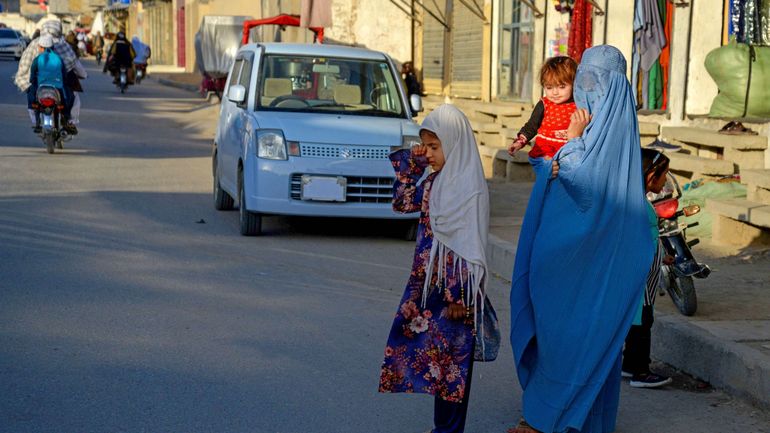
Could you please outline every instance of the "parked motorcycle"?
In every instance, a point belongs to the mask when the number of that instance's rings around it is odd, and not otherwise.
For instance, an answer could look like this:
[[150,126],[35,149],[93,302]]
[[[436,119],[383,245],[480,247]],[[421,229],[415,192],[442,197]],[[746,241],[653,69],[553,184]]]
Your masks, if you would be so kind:
[[146,71],[147,67],[147,63],[135,63],[136,76],[135,80],[136,84],[140,84],[143,78],[145,78],[147,74]]
[[43,141],[49,154],[54,154],[54,148],[63,149],[63,142],[71,140],[72,136],[67,133],[63,128],[62,115],[64,111],[64,107],[60,92],[55,87],[43,85],[38,88],[36,95],[36,102],[32,105],[40,122],[42,130],[39,134]]
[[691,316],[697,311],[697,298],[693,278],[703,279],[709,276],[711,270],[707,265],[698,263],[692,253],[691,248],[700,242],[697,238],[688,241],[686,235],[687,229],[697,226],[699,222],[689,223],[680,223],[678,218],[692,216],[700,212],[700,207],[696,205],[689,206],[679,209],[679,199],[682,195],[679,185],[673,175],[669,174],[667,184],[661,197],[652,201],[657,216],[661,242],[667,255],[674,259],[672,264],[663,264],[662,269],[661,287],[669,294],[676,307],[683,315]]

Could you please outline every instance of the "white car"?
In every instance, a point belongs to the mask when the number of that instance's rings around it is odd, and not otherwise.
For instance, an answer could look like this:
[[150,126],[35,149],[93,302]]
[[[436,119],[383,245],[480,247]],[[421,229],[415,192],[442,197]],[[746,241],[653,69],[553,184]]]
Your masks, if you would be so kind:
[[14,30],[9,28],[0,28],[0,56],[12,57],[16,60],[20,60],[20,59],[25,48],[25,42],[20,38],[18,33]]
[[237,203],[240,209],[240,232],[244,235],[260,235],[262,215],[292,215],[397,219],[416,219],[417,215],[396,213],[391,206],[395,174],[388,156],[391,152],[419,143],[419,127],[412,119],[413,114],[422,110],[420,98],[414,94],[409,102],[397,69],[387,54],[366,49],[316,44],[247,44],[240,48],[227,80],[213,150],[214,202],[218,210],[232,209]]

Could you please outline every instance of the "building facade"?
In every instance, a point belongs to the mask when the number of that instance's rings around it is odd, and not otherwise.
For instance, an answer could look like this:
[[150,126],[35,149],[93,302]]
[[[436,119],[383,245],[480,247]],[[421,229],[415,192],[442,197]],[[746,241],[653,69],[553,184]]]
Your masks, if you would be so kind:
[[[546,59],[554,55],[565,55],[571,21],[569,13],[557,11],[552,0],[443,0],[432,2],[393,0],[405,6],[404,15],[414,23],[414,59],[427,93],[457,98],[534,103],[541,97],[542,91],[538,78],[538,70]],[[665,69],[666,103],[640,112],[644,115],[671,123],[684,121],[689,117],[706,115],[718,90],[703,65],[706,55],[726,42],[727,11],[726,0],[667,0],[668,22],[667,46],[669,59]],[[629,79],[634,40],[634,24],[635,0],[595,0],[596,7],[592,7],[591,34],[593,45],[610,44],[620,49],[629,61]]]

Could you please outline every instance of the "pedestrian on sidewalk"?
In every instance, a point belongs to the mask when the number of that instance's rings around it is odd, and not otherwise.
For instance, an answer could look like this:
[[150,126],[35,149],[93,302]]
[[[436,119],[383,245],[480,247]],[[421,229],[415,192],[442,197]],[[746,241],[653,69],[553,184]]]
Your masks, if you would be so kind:
[[[655,255],[647,278],[645,292],[632,326],[626,338],[623,354],[622,375],[630,379],[630,386],[640,388],[655,388],[667,385],[672,382],[671,378],[652,372],[650,368],[651,330],[654,320],[654,305],[661,276],[661,266],[664,262],[668,264],[673,263],[673,257],[667,256],[659,240],[658,219],[652,204],[648,201],[647,206],[649,225],[655,248]],[[656,150],[644,148],[642,152],[642,168],[646,193],[659,194],[665,186],[669,169],[669,158]]]
[[[632,89],[626,77],[626,60],[617,48],[603,45],[586,49],[576,74],[574,95],[578,109],[573,115],[567,144],[556,153],[553,159],[535,166],[537,175],[524,220],[516,256],[511,289],[511,340],[518,377],[523,391],[523,417],[512,433],[557,432],[603,433],[614,431],[619,402],[622,346],[640,302],[654,250],[650,236],[642,173],[638,124]],[[556,171],[557,178],[546,175]]]
[[556,56],[548,59],[541,68],[540,75],[540,82],[545,91],[545,96],[536,104],[529,120],[521,129],[508,150],[511,156],[535,138],[535,143],[529,154],[530,159],[544,158],[552,159],[558,150],[567,143],[567,134],[572,115],[575,111],[576,107],[573,97],[573,84],[578,64],[568,56]]
[[[434,433],[462,433],[465,426],[476,345],[476,322],[490,310],[480,311],[490,305],[484,302],[488,274],[485,251],[489,224],[489,203],[488,190],[474,136],[469,122],[463,113],[454,106],[445,104],[440,106],[427,116],[420,132],[423,145],[394,152],[390,157],[396,173],[393,202],[394,211],[403,213],[420,212],[417,242],[411,274],[391,328],[382,365],[379,392],[425,393],[434,395]],[[433,171],[419,184],[429,164]]]

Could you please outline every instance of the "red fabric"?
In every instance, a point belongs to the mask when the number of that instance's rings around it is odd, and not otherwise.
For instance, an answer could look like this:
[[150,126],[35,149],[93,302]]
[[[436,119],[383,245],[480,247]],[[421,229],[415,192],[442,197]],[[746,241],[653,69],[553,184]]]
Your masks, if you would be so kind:
[[576,0],[573,9],[570,27],[568,45],[568,55],[579,63],[582,57],[583,52],[588,48],[592,46],[592,5],[585,0]]
[[659,58],[659,60],[663,74],[663,88],[662,103],[661,110],[667,110],[668,98],[668,88],[669,86],[671,37],[674,8],[673,4],[670,2],[666,2],[666,19],[664,32],[667,43],[663,49]]
[[543,97],[544,111],[543,120],[538,131],[535,141],[535,144],[529,154],[531,158],[546,157],[552,158],[555,154],[567,141],[567,130],[570,123],[571,115],[575,112],[576,108],[575,101],[559,104],[555,103]]

